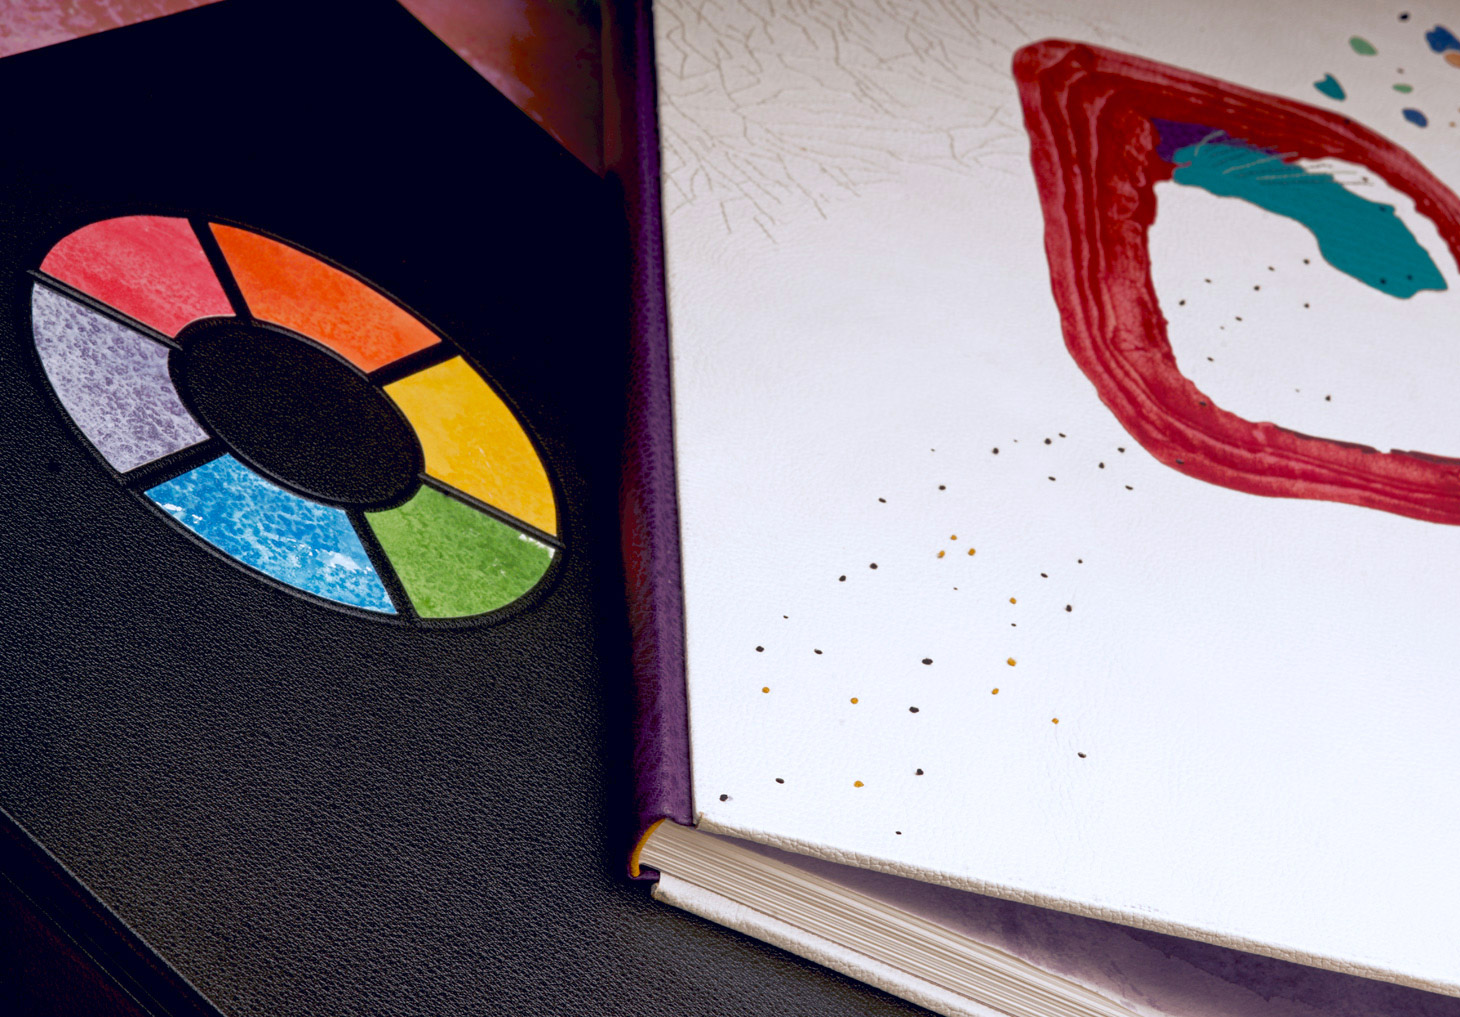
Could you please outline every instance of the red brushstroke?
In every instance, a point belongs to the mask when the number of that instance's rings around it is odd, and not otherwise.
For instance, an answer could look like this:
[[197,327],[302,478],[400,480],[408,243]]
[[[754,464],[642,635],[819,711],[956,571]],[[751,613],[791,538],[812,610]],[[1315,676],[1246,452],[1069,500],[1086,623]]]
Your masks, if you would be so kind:
[[1157,156],[1159,136],[1151,118],[1201,124],[1251,143],[1310,159],[1334,157],[1365,166],[1412,199],[1460,259],[1460,199],[1408,153],[1383,137],[1336,114],[1133,56],[1072,42],[1048,40],[1018,50],[1014,64],[1046,226],[1046,250],[1067,348],[1106,404],[1133,438],[1161,462],[1194,478],[1252,494],[1343,502],[1443,524],[1460,524],[1460,459],[1396,450],[1385,453],[1368,446],[1304,435],[1267,422],[1252,422],[1218,407],[1178,370],[1151,277],[1148,232],[1156,213],[1155,184],[1171,176],[1174,167]]

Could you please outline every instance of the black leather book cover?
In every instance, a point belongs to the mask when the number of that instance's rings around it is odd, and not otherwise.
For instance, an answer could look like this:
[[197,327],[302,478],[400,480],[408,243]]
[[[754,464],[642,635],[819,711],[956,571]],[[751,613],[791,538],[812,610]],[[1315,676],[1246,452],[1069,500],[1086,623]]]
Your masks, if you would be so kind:
[[[559,743],[596,753],[599,733],[583,699],[614,692],[625,653],[615,507],[626,357],[609,188],[397,7],[380,3],[325,5],[232,2],[0,62],[9,118],[0,159],[0,489],[6,523],[0,546],[0,806],[166,959],[235,1012],[263,1012],[292,997],[301,1011],[331,1012],[342,981],[373,981],[384,1002],[432,963],[449,966],[486,951],[502,902],[474,896],[485,865],[529,875],[548,865],[533,831],[551,841],[558,815],[523,816],[519,787],[562,784],[564,808],[579,800]],[[443,939],[440,926],[453,909],[477,919],[472,941]]]
[[[911,1013],[912,1007],[759,943],[655,904],[622,874],[633,827],[633,711],[618,509],[627,364],[628,244],[618,189],[586,169],[400,8],[373,0],[329,4],[230,1],[0,61],[6,132],[0,148],[0,606],[0,948],[0,1004],[14,1012],[268,1015]],[[490,479],[526,477],[517,495]],[[418,497],[433,511],[400,513]]]

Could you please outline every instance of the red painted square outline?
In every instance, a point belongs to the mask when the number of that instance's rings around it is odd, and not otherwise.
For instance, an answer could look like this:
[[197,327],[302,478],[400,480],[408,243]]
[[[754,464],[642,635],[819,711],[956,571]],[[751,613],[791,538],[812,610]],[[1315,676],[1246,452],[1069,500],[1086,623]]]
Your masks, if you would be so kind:
[[1218,407],[1178,369],[1151,277],[1147,232],[1156,215],[1155,184],[1172,176],[1174,167],[1159,157],[1155,119],[1194,123],[1303,159],[1336,158],[1364,166],[1411,198],[1460,260],[1460,199],[1410,154],[1381,136],[1337,114],[1133,56],[1069,41],[1045,40],[1020,49],[1012,62],[1032,149],[1032,161],[1044,214],[1046,250],[1067,348],[1109,409],[1135,440],[1162,463],[1198,479],[1253,494],[1344,502],[1437,523],[1460,524],[1460,459],[1402,450],[1386,452],[1358,444],[1305,435],[1268,422],[1252,422]]

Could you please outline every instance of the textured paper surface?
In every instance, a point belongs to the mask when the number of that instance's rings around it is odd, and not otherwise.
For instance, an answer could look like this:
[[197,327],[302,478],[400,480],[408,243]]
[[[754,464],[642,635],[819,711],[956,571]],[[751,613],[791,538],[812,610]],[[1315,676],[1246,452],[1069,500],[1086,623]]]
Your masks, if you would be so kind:
[[[1065,349],[1043,246],[1044,226],[1010,59],[1020,45],[1055,36],[1126,52],[1350,116],[1405,148],[1454,188],[1460,71],[1425,41],[1442,13],[1368,5],[1162,4],[827,3],[776,9],[669,1],[656,8],[696,810],[704,827],[838,860],[1445,991],[1460,993],[1455,757],[1460,633],[1453,618],[1458,529],[1335,502],[1264,498],[1200,481],[1156,461],[1122,429]],[[1306,229],[1242,203],[1169,182],[1158,184],[1152,272],[1180,367],[1222,407],[1313,435],[1460,456],[1460,430],[1448,406],[1455,384],[1456,259],[1401,199],[1396,211],[1432,255],[1449,288],[1399,301],[1329,267]],[[1341,103],[1314,87],[1330,73],[1346,90]]]

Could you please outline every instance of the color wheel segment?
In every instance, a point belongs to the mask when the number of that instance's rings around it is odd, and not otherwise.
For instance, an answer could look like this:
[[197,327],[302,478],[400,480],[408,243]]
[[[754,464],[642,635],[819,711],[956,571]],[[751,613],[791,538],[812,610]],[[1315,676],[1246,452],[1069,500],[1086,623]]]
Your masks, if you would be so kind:
[[242,563],[291,586],[337,602],[374,611],[394,613],[394,605],[345,511],[313,502],[288,492],[248,469],[230,455],[225,455],[147,491],[147,495],[159,508],[196,535]]
[[[235,563],[295,590],[358,610],[412,620],[473,617],[505,608],[540,584],[559,552],[555,498],[541,458],[514,413],[481,376],[417,318],[371,286],[303,251],[244,229],[180,218],[133,216],[91,223],[61,240],[44,259],[32,295],[33,332],[42,367],[60,406],[121,481],[179,526]],[[234,456],[227,433],[211,433],[191,409],[185,348],[200,318],[207,329],[281,326],[295,340],[328,349],[396,404],[412,428],[426,465],[419,483],[401,504],[379,510],[321,502],[293,488],[288,478],[268,479]]]
[[168,348],[70,298],[37,283],[32,292],[32,316],[35,341],[42,365],[57,397],[100,455],[121,473],[207,440],[207,435],[183,405],[168,373]]

